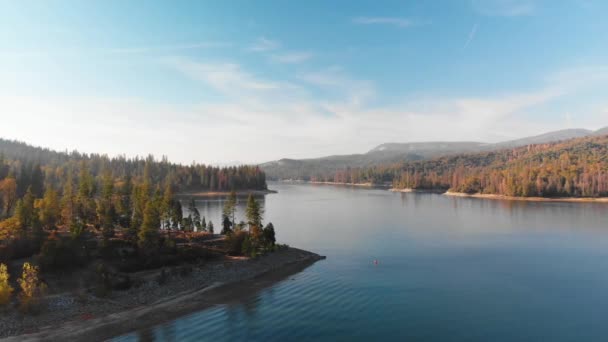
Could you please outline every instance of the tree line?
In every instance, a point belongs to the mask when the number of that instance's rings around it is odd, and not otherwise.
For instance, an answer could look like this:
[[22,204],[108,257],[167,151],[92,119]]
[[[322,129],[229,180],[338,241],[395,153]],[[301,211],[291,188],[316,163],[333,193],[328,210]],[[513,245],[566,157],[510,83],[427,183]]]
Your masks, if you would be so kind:
[[[145,249],[154,249],[159,228],[189,230],[202,229],[201,222],[190,217],[183,217],[181,203],[174,197],[177,192],[222,191],[250,189],[261,190],[267,188],[264,173],[256,166],[216,167],[199,164],[185,165],[170,163],[165,156],[157,161],[153,156],[129,158],[122,156],[111,158],[105,155],[55,152],[12,141],[0,140],[0,244],[7,246],[9,240],[33,241],[33,249],[39,249],[48,233],[59,230],[68,232],[74,237],[78,237],[89,231],[108,239],[114,236],[117,230],[127,239],[138,242]],[[213,223],[204,223],[204,229],[213,228]],[[24,255],[29,248],[19,248]]]
[[561,142],[534,145],[489,152],[453,155],[434,159],[376,166],[368,168],[357,168],[337,170],[332,177],[323,180],[344,183],[367,183],[382,184],[389,183],[396,188],[408,188],[426,190],[435,190],[528,197],[536,196],[547,197],[601,197],[608,196],[608,136],[578,138]]

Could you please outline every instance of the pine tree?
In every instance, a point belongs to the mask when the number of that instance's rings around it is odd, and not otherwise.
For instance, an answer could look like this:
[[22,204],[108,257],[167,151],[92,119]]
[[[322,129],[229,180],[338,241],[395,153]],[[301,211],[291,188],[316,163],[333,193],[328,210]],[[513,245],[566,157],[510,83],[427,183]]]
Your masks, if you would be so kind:
[[133,211],[132,202],[131,196],[133,191],[133,185],[131,175],[127,174],[123,183],[118,192],[118,199],[115,203],[115,207],[117,211],[117,214],[120,218],[120,223],[123,227],[130,228],[133,215]]
[[17,200],[17,184],[15,178],[10,176],[0,181],[0,192],[2,195],[2,210],[0,210],[0,218],[3,214],[6,216],[10,216],[15,205]]
[[253,226],[262,227],[262,219],[263,211],[256,199],[255,199],[251,193],[248,198],[246,209],[246,216],[249,226],[251,232]]
[[102,229],[103,238],[107,239],[115,235],[114,226],[116,219],[116,212],[113,199],[114,193],[114,179],[111,170],[106,169],[103,174],[101,195],[97,205],[97,212],[98,222]]
[[214,226],[212,221],[210,219],[208,226],[208,232],[212,234],[214,234]]
[[231,222],[229,217],[224,215],[223,214],[222,229],[221,234],[223,235],[227,235],[231,233],[232,231],[231,226],[232,228],[232,222]]
[[41,203],[40,210],[40,220],[43,227],[48,230],[52,230],[56,229],[58,223],[60,218],[61,210],[57,193],[52,187],[48,187],[45,192]]
[[74,221],[75,217],[75,202],[73,186],[73,180],[71,167],[68,171],[67,176],[62,195],[61,208],[61,216],[63,224],[70,227]]
[[79,220],[86,224],[95,222],[96,216],[96,204],[94,200],[95,186],[93,178],[89,171],[87,163],[83,160],[80,165],[80,170],[78,190],[78,194],[76,200],[77,215]]
[[224,205],[223,212],[223,216],[229,217],[231,224],[230,226],[234,226],[235,222],[235,218],[237,201],[237,196],[235,191],[231,191],[231,192]]
[[263,230],[263,234],[262,232],[264,244],[269,247],[273,247],[275,245],[276,241],[275,232],[274,227],[272,223],[268,223],[264,229]]
[[172,205],[173,207],[171,212],[172,216],[171,215],[172,227],[173,229],[177,229],[179,228],[179,224],[181,224],[183,219],[183,212],[181,202],[178,200],[174,200]]
[[39,228],[39,224],[38,215],[37,211],[34,206],[35,200],[30,187],[27,190],[23,198],[18,201],[15,211],[15,217],[17,221],[21,237],[26,238],[29,231],[35,232],[34,231]]
[[173,194],[171,185],[168,181],[163,192],[163,198],[161,208],[161,216],[162,224],[163,228],[168,229],[171,227],[171,222],[173,215],[172,211],[174,210],[173,200]]
[[193,198],[189,201],[188,211],[190,212],[189,218],[190,216],[190,222],[192,226],[197,228],[197,232],[201,227],[201,218],[200,213]]
[[138,234],[138,244],[141,251],[145,254],[152,254],[157,251],[159,242],[159,237],[160,217],[157,205],[154,201],[149,201],[146,205],[144,212],[143,222]]
[[144,213],[147,203],[149,199],[149,192],[145,191],[144,186],[139,185],[135,185],[132,190],[131,199],[132,214],[129,231],[131,235],[136,235],[140,228],[143,223],[144,217]]

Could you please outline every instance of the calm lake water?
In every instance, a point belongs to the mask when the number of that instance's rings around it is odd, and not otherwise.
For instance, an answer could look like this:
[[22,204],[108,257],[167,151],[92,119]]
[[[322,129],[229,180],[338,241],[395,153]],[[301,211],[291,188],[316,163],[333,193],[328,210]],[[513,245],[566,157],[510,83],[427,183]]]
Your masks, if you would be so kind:
[[[200,341],[284,341],[288,340],[345,341],[362,340],[467,341],[608,341],[608,205],[588,203],[540,203],[454,198],[433,194],[405,194],[386,191],[322,185],[295,185],[271,183],[269,187],[280,192],[265,197],[265,222],[273,221],[280,242],[326,255],[327,259],[269,288],[235,303],[217,306],[151,329],[122,337],[117,340]],[[213,221],[219,231],[222,199],[198,201],[202,214]],[[243,215],[242,199],[239,215]]]

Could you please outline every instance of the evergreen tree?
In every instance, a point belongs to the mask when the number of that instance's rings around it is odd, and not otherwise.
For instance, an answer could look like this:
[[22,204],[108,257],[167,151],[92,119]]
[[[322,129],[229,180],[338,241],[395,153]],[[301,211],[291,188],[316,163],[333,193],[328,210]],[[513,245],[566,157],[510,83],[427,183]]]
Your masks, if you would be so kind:
[[192,228],[196,227],[198,232],[199,229],[200,231],[201,225],[201,218],[200,213],[193,198],[189,201],[188,211],[190,212],[189,218],[190,216],[190,223],[192,224]]
[[235,191],[231,191],[231,192],[226,201],[224,205],[223,211],[223,215],[229,218],[231,223],[231,228],[236,223],[235,220],[236,209],[237,201],[237,196]]
[[173,217],[173,213],[172,212],[175,208],[173,204],[174,199],[173,198],[173,194],[171,184],[167,181],[163,195],[162,203],[161,208],[161,213],[162,227],[166,229],[171,228],[171,221]]
[[61,206],[61,215],[62,221],[66,226],[70,227],[74,221],[75,217],[75,202],[73,186],[73,181],[72,172],[70,168],[67,174],[67,179],[65,183],[62,195]]
[[183,212],[181,202],[177,200],[174,200],[172,204],[173,207],[171,212],[172,216],[171,219],[172,223],[172,227],[173,229],[177,229],[179,228],[179,224],[181,224],[183,219]]
[[102,234],[106,239],[114,236],[114,224],[116,220],[116,212],[113,201],[114,191],[114,181],[110,170],[106,170],[103,177],[101,197],[98,202],[97,211],[98,221],[102,229]]
[[158,250],[159,238],[160,216],[156,203],[153,201],[149,201],[146,205],[144,212],[143,222],[138,234],[138,245],[141,251],[145,254],[153,254]]
[[0,192],[2,196],[2,207],[0,211],[0,219],[3,213],[6,217],[10,216],[18,198],[17,195],[17,184],[15,178],[11,177],[8,177],[0,181]]
[[26,238],[29,231],[34,231],[39,228],[39,224],[38,215],[34,205],[35,200],[30,187],[27,191],[22,199],[18,201],[15,211],[15,215],[18,225],[20,232],[21,238]]
[[149,194],[144,188],[146,187],[139,185],[134,185],[131,197],[132,216],[130,224],[129,234],[136,235],[140,228],[143,223],[144,217],[144,212],[149,198]]
[[208,224],[208,232],[212,234],[214,234],[214,226],[212,221],[210,220]]
[[251,232],[252,227],[256,227],[260,228],[262,225],[262,219],[263,211],[258,202],[251,193],[248,198],[246,209],[246,216],[249,226]]
[[127,174],[123,183],[118,192],[118,199],[115,206],[117,210],[117,214],[120,218],[120,224],[124,227],[128,228],[131,227],[131,220],[133,216],[133,210],[131,196],[133,192],[133,185],[131,175]]
[[264,244],[269,247],[273,247],[274,246],[276,242],[275,233],[274,227],[272,223],[268,223],[264,229],[263,230],[263,234],[262,232]]
[[40,220],[43,227],[48,230],[55,230],[60,219],[61,209],[58,196],[56,191],[52,187],[48,187],[45,192],[40,207]]
[[232,231],[231,226],[232,228],[232,222],[231,222],[229,217],[224,215],[223,214],[222,229],[221,234],[223,235],[227,235],[231,233]]
[[80,170],[78,190],[78,194],[76,198],[77,215],[79,219],[86,225],[86,224],[95,222],[96,218],[96,204],[94,200],[95,188],[94,180],[89,171],[87,163],[83,160],[80,164]]

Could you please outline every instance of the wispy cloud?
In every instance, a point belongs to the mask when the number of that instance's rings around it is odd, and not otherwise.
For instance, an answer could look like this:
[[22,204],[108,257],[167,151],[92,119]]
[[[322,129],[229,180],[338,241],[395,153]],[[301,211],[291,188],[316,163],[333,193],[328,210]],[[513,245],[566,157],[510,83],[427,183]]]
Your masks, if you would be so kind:
[[308,60],[312,58],[313,54],[309,52],[285,52],[287,53],[275,54],[271,56],[272,60],[280,63],[291,64],[295,64],[303,62]]
[[111,53],[118,53],[116,54],[125,53],[135,53],[158,52],[167,52],[187,50],[200,49],[225,48],[230,47],[233,45],[227,42],[198,42],[194,43],[175,44],[161,45],[139,46],[132,47],[122,48],[106,48],[102,50]]
[[0,49],[0,56],[18,57],[57,56],[77,56],[90,54],[101,55],[117,55],[140,54],[146,54],[173,53],[186,50],[211,49],[227,48],[233,45],[229,42],[190,42],[192,43],[169,44],[147,45],[134,45],[130,47],[98,47],[84,46],[60,47],[49,49],[13,50],[4,50]]
[[464,48],[467,48],[470,43],[472,42],[475,37],[476,33],[478,29],[478,23],[476,23],[472,28],[464,45]]
[[[472,94],[453,97],[425,93],[390,105],[379,100],[381,93],[372,81],[359,78],[338,66],[289,76],[279,80],[271,73],[253,71],[238,63],[200,61],[184,57],[166,60],[166,66],[219,94],[190,104],[135,99],[55,98],[30,95],[18,98],[0,94],[0,136],[23,139],[33,143],[61,149],[77,147],[85,151],[144,155],[149,152],[168,155],[171,159],[187,163],[194,159],[201,161],[239,160],[245,162],[260,162],[284,157],[303,158],[368,150],[378,144],[391,141],[468,140],[494,141],[519,137],[567,127],[567,121],[560,119],[564,112],[579,109],[561,105],[557,112],[551,112],[552,104],[569,96],[575,96],[589,88],[600,89],[608,84],[608,69],[604,66],[569,69],[549,75],[540,86],[522,91],[491,95]],[[606,126],[607,108],[603,102],[593,109],[596,116],[576,114],[576,124],[586,128]],[[79,133],[78,127],[87,127],[91,125],[99,127],[95,132]],[[539,112],[554,116],[549,120],[534,119]],[[182,146],[195,146],[193,151]]]
[[525,16],[533,14],[536,9],[536,4],[531,0],[472,0],[472,7],[480,14],[488,16],[499,16],[510,17]]
[[411,20],[406,18],[394,17],[358,17],[353,19],[353,22],[357,24],[367,25],[380,24],[386,25],[390,25],[402,28],[411,27],[417,24]]
[[256,39],[256,40],[249,48],[249,50],[259,52],[263,52],[275,50],[280,47],[280,43],[278,41],[272,40],[264,37],[260,37]]
[[223,62],[217,63],[201,63],[183,58],[172,58],[167,60],[167,63],[183,74],[193,79],[202,81],[217,90],[227,93],[232,93],[242,91],[261,91],[274,90],[281,87],[281,83],[262,79],[242,69],[240,64]]

